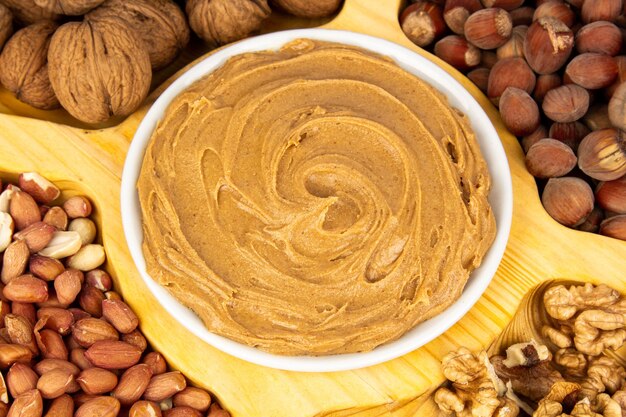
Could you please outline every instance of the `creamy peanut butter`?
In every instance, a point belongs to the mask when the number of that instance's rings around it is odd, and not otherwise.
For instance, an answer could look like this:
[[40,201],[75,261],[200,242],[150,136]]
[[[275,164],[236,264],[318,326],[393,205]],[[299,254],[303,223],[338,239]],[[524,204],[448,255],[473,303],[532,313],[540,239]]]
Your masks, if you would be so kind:
[[367,351],[401,336],[417,324],[441,312],[458,298],[471,273],[481,262],[495,235],[495,222],[487,197],[491,185],[488,171],[467,118],[449,105],[445,97],[424,81],[408,73],[386,58],[356,47],[300,39],[276,51],[243,54],[229,59],[221,68],[191,86],[173,102],[150,140],[138,184],[145,233],[144,252],[149,274],[200,317],[210,331],[269,352],[291,355],[315,355]]

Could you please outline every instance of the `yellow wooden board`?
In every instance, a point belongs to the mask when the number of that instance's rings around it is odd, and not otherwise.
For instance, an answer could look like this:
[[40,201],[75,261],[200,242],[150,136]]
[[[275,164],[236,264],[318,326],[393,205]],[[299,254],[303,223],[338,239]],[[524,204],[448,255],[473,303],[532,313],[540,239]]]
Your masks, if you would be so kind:
[[[167,83],[157,89],[137,112],[116,126],[100,130],[86,130],[66,125],[80,126],[63,112],[37,112],[16,104],[5,92],[0,95],[0,135],[0,169],[6,176],[23,171],[37,171],[55,181],[69,194],[85,193],[94,201],[108,258],[108,268],[115,274],[117,287],[140,317],[142,330],[155,348],[163,352],[172,365],[182,371],[195,383],[212,391],[235,417],[376,416],[434,415],[434,408],[427,396],[443,379],[439,366],[441,356],[461,344],[475,350],[487,346],[506,325],[526,291],[543,279],[568,278],[605,282],[621,290],[626,290],[626,242],[566,229],[552,220],[541,207],[534,179],[526,172],[522,151],[516,139],[505,130],[495,108],[466,78],[436,58],[414,46],[403,34],[396,20],[402,0],[346,0],[342,13],[323,27],[351,30],[381,37],[408,47],[438,63],[464,84],[484,108],[499,132],[512,170],[514,193],[514,210],[511,234],[504,258],[491,285],[475,307],[458,323],[436,340],[405,356],[381,365],[354,371],[320,374],[307,374],[268,369],[233,358],[200,341],[180,326],[160,307],[139,276],[128,253],[121,225],[119,195],[123,162],[130,142],[137,127],[150,105]],[[272,29],[293,27],[295,23],[272,19]],[[21,117],[13,114],[29,115],[34,117]]]

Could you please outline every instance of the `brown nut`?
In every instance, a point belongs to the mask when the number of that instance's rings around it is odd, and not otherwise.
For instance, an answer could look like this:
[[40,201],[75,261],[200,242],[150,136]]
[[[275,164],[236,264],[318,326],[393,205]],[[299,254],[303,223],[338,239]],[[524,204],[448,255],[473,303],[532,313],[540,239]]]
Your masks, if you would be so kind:
[[[626,81],[626,55],[619,55],[614,57],[618,70],[618,75],[613,84],[608,87],[604,90],[605,96],[608,100],[612,97],[617,89],[622,83]],[[623,30],[624,38],[626,38],[626,29]]]
[[109,274],[101,269],[95,269],[90,271],[86,273],[85,279],[87,284],[92,286],[103,292],[110,291],[112,287],[112,280]]
[[133,404],[129,411],[129,417],[162,417],[162,412],[159,406],[155,403],[151,401],[138,401]]
[[72,328],[72,336],[78,343],[82,347],[88,348],[98,341],[108,340],[112,341],[116,341],[119,339],[119,335],[112,325],[101,319],[93,318],[85,318],[75,323]]
[[151,352],[146,355],[141,362],[149,366],[153,374],[154,375],[158,375],[166,372],[167,368],[167,364],[166,364],[165,360],[161,354],[157,352]]
[[34,223],[17,233],[13,236],[15,240],[24,240],[29,248],[30,253],[35,253],[44,249],[50,242],[56,229],[52,226],[42,221]]
[[90,200],[83,196],[75,196],[70,198],[63,203],[63,208],[66,213],[70,219],[83,218],[90,216],[92,212],[92,206]]
[[105,394],[113,390],[116,386],[118,382],[118,379],[116,374],[110,371],[100,368],[92,367],[82,371],[76,379],[83,391],[88,394],[95,395]]
[[44,359],[34,365],[34,369],[40,376],[49,371],[53,369],[63,369],[67,371],[76,377],[80,374],[80,369],[75,365],[71,363],[66,360],[54,359]]
[[583,123],[576,121],[577,122],[561,123],[553,123],[550,127],[548,134],[548,137],[561,141],[572,148],[576,152],[583,138],[591,132]]
[[582,179],[573,177],[549,178],[542,195],[542,202],[549,215],[558,222],[569,227],[574,227],[582,223],[594,208],[594,196],[590,186]]
[[449,64],[460,70],[465,70],[474,67],[480,63],[481,55],[481,51],[473,45],[467,42],[465,38],[455,35],[450,35],[443,38],[436,43],[434,47],[434,51],[435,55]]
[[608,115],[609,119],[613,126],[622,130],[625,130],[626,126],[626,82],[623,82],[615,91],[609,102],[608,109]]
[[53,330],[64,336],[70,332],[74,323],[74,317],[71,312],[65,309],[56,307],[45,307],[39,309],[37,312],[37,318],[39,319],[46,318],[45,324],[45,328]]
[[144,399],[151,401],[159,402],[171,397],[186,388],[186,379],[180,372],[176,371],[168,372],[158,375],[152,377],[143,395]]
[[190,32],[185,15],[175,2],[171,0],[135,0],[131,2],[123,0],[109,0],[85,17],[89,20],[96,20],[104,18],[119,19],[129,27],[134,28],[147,48],[153,70],[168,66],[189,42]]
[[544,99],[547,92],[562,85],[561,77],[557,74],[542,74],[537,77],[536,84],[532,94],[533,98],[539,103],[542,103]]
[[601,223],[599,233],[603,235],[611,237],[622,240],[626,240],[626,215],[618,215],[609,218],[605,220]]
[[523,0],[481,0],[485,8],[501,8],[508,11],[511,11],[520,7],[524,2]]
[[85,285],[82,290],[79,296],[79,303],[82,309],[91,315],[95,317],[102,317],[102,302],[105,298],[104,294],[96,288],[89,285]]
[[125,334],[130,333],[137,328],[139,321],[136,315],[128,305],[124,301],[118,300],[103,300],[102,303],[103,318],[113,325],[119,332]]
[[403,31],[410,40],[417,45],[423,47],[430,45],[445,32],[446,27],[441,6],[429,1],[418,1],[405,9],[400,17],[400,23]]
[[23,393],[16,397],[10,407],[8,412],[7,417],[38,417],[42,415],[43,411],[43,401],[39,390],[35,389]]
[[10,9],[15,19],[25,25],[29,25],[38,22],[58,19],[58,15],[50,12],[36,5],[34,0],[2,0],[3,4]]
[[486,94],[488,89],[488,84],[490,69],[486,68],[477,68],[467,73],[467,77],[484,93]]
[[207,417],[231,417],[230,413],[229,413],[221,408],[218,403],[213,403],[210,407]]
[[16,230],[22,230],[34,223],[41,221],[41,216],[38,205],[30,195],[22,191],[17,190],[12,195],[9,205],[9,211],[14,221]]
[[67,361],[69,354],[68,350],[61,336],[56,332],[49,329],[45,329],[38,331],[36,324],[35,329],[35,335],[42,357],[49,359],[58,359]]
[[0,344],[0,368],[4,369],[8,368],[15,363],[23,363],[28,364],[31,360],[33,356],[32,351],[27,347],[22,345],[16,344]]
[[593,178],[602,181],[611,181],[619,178],[626,174],[626,141],[621,131],[613,129],[602,129],[590,133],[583,139],[578,149],[579,166],[582,171]]
[[35,4],[45,10],[51,13],[75,16],[82,15],[101,5],[106,0],[34,0]]
[[74,411],[74,403],[73,399],[69,395],[65,394],[53,400],[48,407],[48,410],[44,417],[73,417]]
[[83,275],[81,271],[71,268],[58,275],[54,282],[54,286],[59,302],[65,305],[69,305],[73,303],[78,295],[80,293],[83,279]]
[[60,190],[52,183],[42,176],[35,172],[21,173],[18,178],[18,184],[21,189],[29,194],[38,202],[44,204],[49,204],[60,196]]
[[449,29],[457,35],[463,35],[464,31],[464,25],[468,17],[473,13],[479,10],[483,7],[479,0],[447,0],[444,6],[443,17]]
[[548,17],[555,18],[561,21],[571,28],[575,22],[576,18],[575,14],[567,3],[565,3],[559,0],[551,0],[543,3],[537,7],[533,16],[533,22],[543,17]]
[[199,411],[187,406],[175,406],[167,410],[163,411],[163,417],[201,417],[204,415]]
[[146,350],[148,346],[147,341],[143,335],[139,330],[135,330],[127,334],[123,334],[121,340],[139,348],[142,352]]
[[610,86],[616,78],[618,73],[618,69],[617,64],[614,59],[610,56],[598,53],[593,53],[589,52],[574,57],[566,67],[566,75],[575,83],[586,89],[597,89]]
[[524,55],[530,67],[539,74],[550,74],[559,70],[565,63],[570,55],[574,45],[574,36],[572,31],[560,20],[550,17],[543,17],[532,23],[528,30],[524,43]]
[[571,148],[558,140],[547,138],[540,140],[532,146],[530,148],[526,156],[526,165],[530,173],[534,176],[540,178],[550,178],[563,176],[570,172],[576,165],[577,160],[576,156]]
[[48,288],[46,282],[27,274],[16,277],[13,279],[4,287],[3,292],[4,296],[11,301],[27,303],[37,303],[46,301],[48,298]]
[[540,119],[539,110],[537,104],[527,92],[521,89],[513,87],[508,87],[502,95],[499,101],[499,108],[503,122],[509,131],[517,136],[523,136],[531,133],[539,127]]
[[319,18],[329,16],[337,12],[342,3],[342,0],[320,0],[313,2],[306,0],[272,0],[272,4],[276,6],[280,9],[290,14],[305,18]]
[[576,48],[579,53],[584,53],[588,52],[601,53],[612,56],[616,55],[620,52],[622,45],[622,34],[620,30],[615,24],[604,21],[596,21],[583,26],[576,34],[575,41]]
[[465,23],[464,30],[465,36],[469,42],[482,49],[494,49],[504,44],[511,37],[512,29],[512,21],[510,15],[506,10],[499,8],[489,8],[476,11],[470,16]]
[[97,396],[88,400],[83,404],[79,406],[74,415],[74,417],[92,417],[96,416],[101,417],[116,417],[120,410],[120,404],[118,400],[109,396]]
[[523,58],[524,55],[523,48],[524,41],[528,28],[527,26],[517,26],[513,28],[511,36],[504,44],[497,48],[496,54],[499,60],[507,58],[513,58],[518,57]]
[[543,125],[539,125],[537,129],[530,134],[526,135],[522,138],[521,143],[525,153],[528,153],[529,149],[536,143],[540,140],[549,137],[547,129]]
[[75,382],[73,374],[63,369],[54,369],[42,374],[37,383],[37,388],[44,399],[54,399],[70,391],[73,384]]
[[126,370],[122,375],[117,386],[112,392],[112,396],[118,399],[122,405],[128,406],[136,402],[141,398],[149,384],[153,375],[149,365],[143,364],[137,364]]
[[96,366],[106,369],[125,369],[134,365],[140,360],[142,352],[136,347],[121,341],[113,341],[105,340],[96,342],[84,353],[88,360]]
[[266,0],[191,0],[186,3],[186,10],[192,30],[202,39],[206,42],[213,45],[221,45],[242,39],[259,30],[263,21],[270,15],[271,10]]
[[626,214],[626,175],[616,180],[604,182],[601,182],[596,189],[596,200],[602,208],[611,212],[621,214]]
[[593,131],[603,129],[614,127],[610,120],[608,110],[608,105],[604,104],[600,104],[591,107],[588,111],[583,118],[583,121],[587,127]]
[[13,32],[13,15],[9,8],[2,4],[0,4],[0,51]]
[[489,78],[487,96],[497,104],[502,93],[509,87],[515,87],[523,90],[530,94],[533,91],[536,81],[535,75],[524,59],[520,58],[509,58],[498,61],[491,70]]
[[21,316],[25,318],[34,326],[37,320],[36,317],[36,313],[35,308],[33,304],[27,303],[11,302],[11,310],[12,314]]
[[15,33],[6,44],[0,55],[0,82],[9,90],[14,93],[19,100],[39,109],[55,109],[60,105],[53,90],[48,76],[47,53],[51,37],[57,27],[55,23],[48,21],[44,21],[26,27]]
[[30,256],[29,263],[29,271],[35,276],[46,281],[52,281],[59,275],[65,271],[65,268],[61,262],[56,259],[46,257],[35,254]]
[[607,21],[611,22],[615,21],[622,12],[622,0],[584,0],[581,10],[581,16],[584,23],[588,23],[598,21]]
[[4,253],[2,268],[0,275],[3,284],[7,284],[12,280],[24,273],[29,259],[30,252],[25,241],[15,241],[9,244]]
[[[133,112],[138,107],[148,94],[152,76],[149,56],[143,43],[133,31],[128,30],[127,26],[116,21],[106,19],[106,22],[73,22],[67,23],[58,28],[51,40],[48,56],[49,61],[48,65],[50,80],[57,97],[65,109],[73,116],[86,123],[98,123],[103,122],[114,116],[125,116]],[[107,71],[98,71],[94,69],[107,67]]]
[[175,407],[180,407],[185,406],[190,407],[201,412],[206,412],[209,408],[211,404],[211,397],[209,393],[204,390],[194,387],[187,387],[173,397],[173,403]]
[[15,363],[10,368],[6,375],[6,383],[9,391],[12,397],[15,398],[25,392],[36,388],[39,377],[31,367],[23,363]]
[[545,95],[542,106],[545,115],[553,121],[562,123],[573,122],[579,119],[585,115],[589,107],[589,103],[590,99],[589,94],[584,88],[571,84],[558,87],[551,90]]
[[528,26],[532,23],[535,10],[533,7],[525,6],[512,10],[509,12],[511,16],[514,27],[522,25]]

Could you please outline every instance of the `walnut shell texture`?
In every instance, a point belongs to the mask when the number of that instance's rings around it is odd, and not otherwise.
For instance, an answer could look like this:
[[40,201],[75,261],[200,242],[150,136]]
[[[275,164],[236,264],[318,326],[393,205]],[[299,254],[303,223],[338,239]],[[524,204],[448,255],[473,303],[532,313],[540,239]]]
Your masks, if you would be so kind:
[[342,0],[317,0],[313,1],[309,0],[272,0],[273,3],[281,9],[288,13],[299,17],[310,18],[319,18],[331,15],[339,9],[342,3]]
[[152,75],[149,57],[145,46],[138,36],[119,19],[99,19],[95,21],[69,22],[58,28],[51,41],[48,57],[50,79],[54,90],[64,108],[74,117],[84,122],[93,124],[106,121],[114,116],[127,116],[135,110],[146,97],[149,91]]
[[12,14],[9,8],[1,4],[0,5],[0,51],[4,45],[13,32],[13,23],[12,25],[13,18]]
[[26,25],[46,20],[56,20],[59,16],[56,14],[42,8],[35,4],[35,0],[0,0],[0,4],[3,4],[11,10],[16,20]]
[[14,93],[19,100],[37,108],[47,110],[57,108],[59,104],[49,80],[48,73],[47,54],[51,38],[57,26],[53,21],[43,21],[28,26],[15,33],[7,43],[0,56],[0,82],[9,90]]
[[82,15],[97,7],[106,0],[34,0],[35,4],[47,11],[53,13],[75,16]]
[[214,45],[221,45],[242,39],[260,29],[262,22],[270,15],[271,10],[266,0],[188,0],[186,9],[191,27],[198,36],[207,42]]
[[172,62],[189,41],[190,33],[186,18],[181,9],[171,0],[135,0],[131,2],[124,0],[107,0],[104,4],[86,16],[87,20],[95,20],[102,17],[119,18],[136,31],[146,45],[153,69],[163,68]]

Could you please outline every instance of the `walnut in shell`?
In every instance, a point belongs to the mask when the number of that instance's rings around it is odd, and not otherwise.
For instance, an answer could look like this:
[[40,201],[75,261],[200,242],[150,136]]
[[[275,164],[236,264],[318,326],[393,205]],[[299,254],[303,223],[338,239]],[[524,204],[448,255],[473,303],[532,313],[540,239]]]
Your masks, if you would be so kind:
[[106,0],[34,0],[35,4],[47,11],[53,13],[75,16],[82,15],[97,7]]
[[64,108],[75,118],[88,123],[104,122],[113,116],[126,116],[133,112],[146,97],[149,91],[152,75],[149,57],[145,46],[138,36],[121,21],[117,19],[99,19],[95,21],[73,22],[65,24],[58,29],[52,38],[48,55],[50,79],[54,90]]
[[86,16],[87,20],[96,20],[103,17],[118,18],[134,29],[146,45],[153,69],[158,69],[166,66],[173,61],[180,51],[188,44],[190,33],[184,13],[172,0],[136,0],[131,2],[124,0],[107,0],[104,4]]
[[314,1],[308,0],[272,0],[272,3],[276,5],[279,8],[293,15],[306,18],[318,18],[331,15],[337,11],[342,4],[342,0],[318,0]]
[[220,45],[239,40],[260,29],[262,22],[272,13],[266,0],[188,0],[186,9],[190,25],[194,32],[205,41],[214,45]]
[[6,88],[15,94],[19,100],[39,109],[53,109],[58,107],[59,103],[51,86],[48,74],[47,54],[51,38],[57,26],[53,21],[43,21],[26,27],[17,32],[7,43],[0,56],[0,82]]
[[41,21],[50,20],[55,20],[58,18],[58,14],[49,11],[35,4],[35,0],[0,0],[0,4],[4,5],[10,9],[17,20],[26,25]]
[[13,31],[13,26],[12,22],[13,18],[12,14],[9,8],[0,3],[0,51],[7,40],[11,35]]

